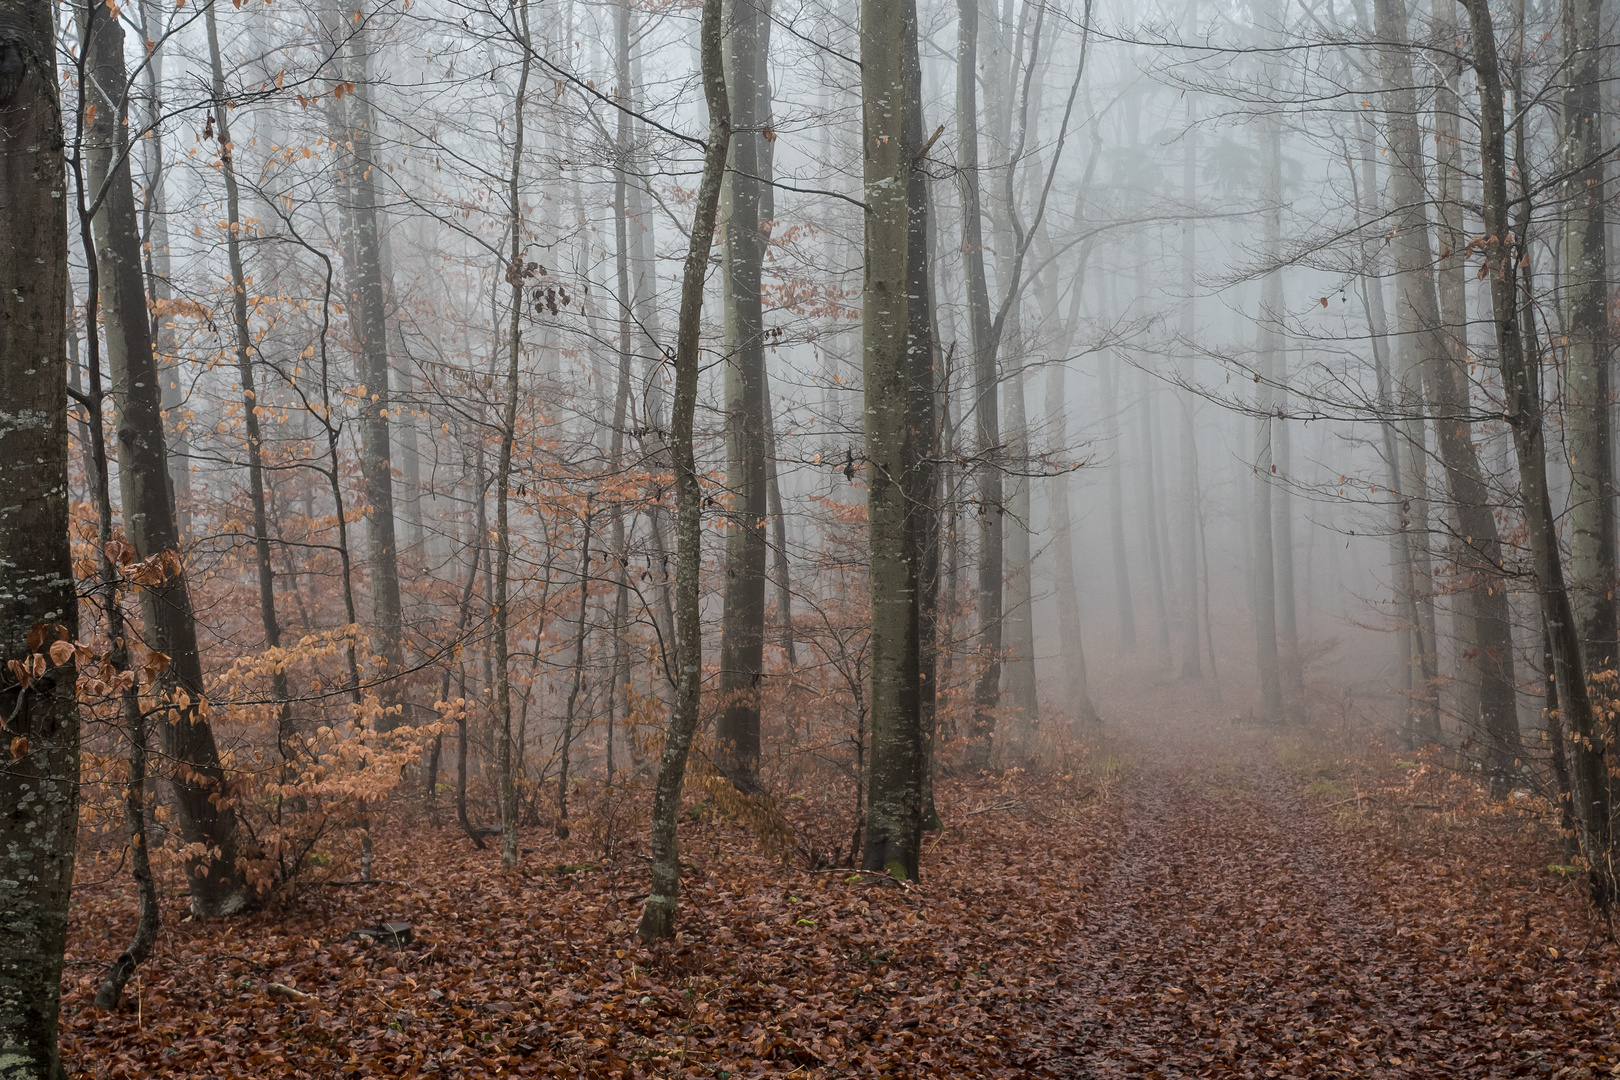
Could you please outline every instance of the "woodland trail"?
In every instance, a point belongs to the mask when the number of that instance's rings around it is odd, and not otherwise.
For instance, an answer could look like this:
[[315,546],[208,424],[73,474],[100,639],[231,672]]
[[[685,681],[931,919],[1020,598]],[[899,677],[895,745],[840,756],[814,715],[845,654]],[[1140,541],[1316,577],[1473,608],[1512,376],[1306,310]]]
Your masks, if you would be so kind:
[[[631,849],[606,860],[588,837],[526,833],[535,850],[511,873],[453,829],[397,820],[377,843],[379,883],[362,888],[316,889],[289,907],[232,920],[188,922],[175,869],[165,870],[166,926],[125,1011],[106,1015],[89,1004],[108,954],[134,923],[133,897],[116,866],[76,888],[63,1038],[74,1080],[149,1077],[206,1080],[480,1080],[507,1076],[732,1080],[757,1077],[836,1078],[1387,1078],[1602,1077],[1620,1075],[1620,952],[1594,935],[1574,884],[1548,869],[1559,843],[1540,815],[1484,799],[1472,783],[1366,745],[1376,729],[1255,731],[1209,705],[1200,685],[1133,680],[1106,701],[1104,740],[1051,774],[1008,773],[943,780],[938,794],[947,829],[927,839],[922,881],[914,886],[769,855],[739,822],[709,813],[684,822],[680,937],[650,948],[632,938],[647,866]],[[349,939],[350,930],[393,918],[412,923],[416,938],[403,948]],[[848,828],[831,804],[789,798],[803,830]]]
[[1367,825],[1347,831],[1300,777],[1282,768],[1275,740],[1225,723],[1213,726],[1142,718],[1124,742],[1133,766],[1104,812],[1117,841],[1094,857],[1106,862],[1079,915],[1083,924],[1057,982],[1074,1006],[1066,1044],[1048,1061],[1055,1074],[1076,1077],[1150,1076],[1455,1077],[1620,1075],[1620,1014],[1611,947],[1572,961],[1589,943],[1582,915],[1568,895],[1548,897],[1545,854],[1498,834],[1481,850],[1466,828],[1438,838],[1420,829],[1394,840]]

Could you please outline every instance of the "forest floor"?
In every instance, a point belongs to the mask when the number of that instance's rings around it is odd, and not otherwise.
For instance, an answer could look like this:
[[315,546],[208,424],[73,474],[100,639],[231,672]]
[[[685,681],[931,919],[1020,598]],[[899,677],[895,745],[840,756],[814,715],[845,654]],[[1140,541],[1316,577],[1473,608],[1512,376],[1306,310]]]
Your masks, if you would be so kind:
[[[1216,1077],[1594,1077],[1620,1074],[1620,954],[1595,928],[1557,862],[1560,841],[1529,798],[1493,805],[1443,764],[1367,747],[1368,730],[1333,705],[1316,727],[1273,733],[1239,723],[1191,684],[1101,696],[1109,738],[1065,776],[1000,775],[941,784],[945,833],[929,835],[922,882],[905,889],[885,879],[788,867],[759,853],[735,823],[683,823],[684,885],[675,944],[646,949],[632,937],[646,881],[645,861],[623,850],[614,860],[531,829],[521,869],[503,875],[496,851],[477,851],[451,827],[401,829],[380,839],[376,885],[316,890],[284,911],[218,923],[186,922],[183,899],[171,898],[159,947],[115,1016],[91,1007],[95,982],[134,924],[125,880],[81,885],[76,894],[63,1020],[64,1051],[74,1076],[280,1078],[565,1076]],[[339,941],[351,930],[392,918],[413,924],[415,940],[403,948]]]

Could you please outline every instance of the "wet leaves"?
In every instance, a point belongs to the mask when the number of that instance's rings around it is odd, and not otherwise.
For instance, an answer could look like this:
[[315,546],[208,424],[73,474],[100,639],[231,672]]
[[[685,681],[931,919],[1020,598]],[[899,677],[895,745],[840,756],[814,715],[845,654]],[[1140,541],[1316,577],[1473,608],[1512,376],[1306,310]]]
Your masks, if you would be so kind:
[[[1277,766],[1269,749],[1183,740],[1168,758],[1143,753],[1106,798],[1072,810],[1088,781],[1021,777],[943,785],[941,807],[951,829],[928,840],[924,881],[903,887],[872,875],[787,869],[755,851],[743,827],[711,820],[682,828],[687,874],[676,942],[646,949],[632,935],[646,885],[645,861],[624,850],[615,858],[533,832],[534,853],[510,876],[451,829],[401,831],[378,841],[380,884],[322,891],[291,912],[220,923],[183,922],[182,899],[171,899],[165,936],[126,1012],[106,1017],[89,1007],[95,979],[133,921],[121,881],[78,891],[62,1034],[75,1076],[245,1077],[842,1076],[1582,1077],[1611,1075],[1619,1062],[1615,949],[1593,938],[1573,885],[1547,870],[1549,836],[1535,818],[1492,812],[1456,791],[1425,791],[1405,801],[1448,807],[1423,826],[1343,815],[1340,798]],[[406,948],[338,940],[355,927],[394,919],[412,922],[417,938]],[[1379,776],[1399,787],[1413,771],[1385,763]]]

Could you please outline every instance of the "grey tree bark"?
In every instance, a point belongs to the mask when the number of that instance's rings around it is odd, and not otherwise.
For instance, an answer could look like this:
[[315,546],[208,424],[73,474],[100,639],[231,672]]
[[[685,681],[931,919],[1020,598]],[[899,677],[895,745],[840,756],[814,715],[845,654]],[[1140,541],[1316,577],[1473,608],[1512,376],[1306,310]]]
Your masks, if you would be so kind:
[[686,763],[699,718],[702,673],[700,589],[702,500],[693,446],[704,279],[711,248],[731,132],[730,107],[724,73],[721,0],[703,0],[700,46],[701,74],[709,116],[709,131],[683,275],[675,357],[675,386],[671,428],[671,453],[675,473],[677,528],[675,620],[678,643],[675,699],[654,788],[651,829],[651,878],[649,895],[636,932],[643,942],[673,937],[679,882],[677,819]]
[[1254,473],[1252,515],[1253,607],[1260,700],[1260,718],[1266,723],[1281,723],[1286,715],[1277,632],[1276,583],[1273,522],[1273,420],[1277,407],[1275,388],[1282,349],[1279,327],[1284,311],[1280,261],[1281,253],[1282,170],[1280,121],[1273,115],[1264,124],[1265,203],[1264,245],[1273,264],[1262,281],[1261,329],[1254,411]]
[[1119,621],[1118,650],[1124,653],[1136,649],[1137,635],[1129,569],[1129,552],[1125,537],[1122,447],[1119,422],[1120,412],[1120,359],[1111,352],[1100,364],[1099,379],[1103,383],[1104,439],[1111,449],[1107,468],[1110,538],[1113,565],[1116,609]]
[[[1182,654],[1179,672],[1182,678],[1201,678],[1198,555],[1199,495],[1195,419],[1196,402],[1191,387],[1193,360],[1190,352],[1182,357],[1177,367],[1181,385],[1176,394],[1179,420],[1180,474],[1179,497],[1181,504],[1180,532],[1182,572],[1181,603]],[[1196,100],[1188,99],[1189,130],[1185,140],[1183,171],[1183,199],[1188,217],[1182,226],[1182,270],[1185,298],[1182,311],[1181,331],[1184,347],[1191,349],[1196,331],[1195,280],[1197,246],[1196,225],[1191,215],[1197,202],[1197,157]]]
[[979,522],[978,609],[978,666],[969,731],[969,764],[980,769],[989,765],[1000,696],[1003,626],[1003,481],[1001,473],[999,379],[985,266],[980,188],[979,137],[977,98],[979,15],[979,0],[956,0],[959,18],[956,97],[957,169],[962,218],[962,246],[972,360],[974,438],[976,450],[976,499]]
[[1615,488],[1611,420],[1613,404],[1608,300],[1603,119],[1603,0],[1564,0],[1562,20],[1564,57],[1560,137],[1562,178],[1564,331],[1567,336],[1564,421],[1571,476],[1570,513],[1571,598],[1589,675],[1614,670],[1617,661]]
[[1471,24],[1480,107],[1484,229],[1486,236],[1481,252],[1486,261],[1499,366],[1504,391],[1506,418],[1512,433],[1537,589],[1541,599],[1564,722],[1572,745],[1570,778],[1581,849],[1588,862],[1588,892],[1595,906],[1604,911],[1614,905],[1616,880],[1607,751],[1589,693],[1578,628],[1562,565],[1547,479],[1544,421],[1537,363],[1529,362],[1521,322],[1519,275],[1522,239],[1508,239],[1517,223],[1510,219],[1503,86],[1488,0],[1462,0]]
[[914,492],[917,449],[911,423],[910,292],[912,156],[922,148],[912,146],[908,137],[908,50],[914,48],[915,8],[911,0],[863,0],[861,13],[862,131],[866,211],[862,322],[871,613],[871,758],[863,866],[907,881],[917,878],[921,831],[923,741],[918,709],[918,624],[919,590],[917,538],[909,496]]
[[0,769],[0,967],[0,1079],[53,1080],[65,1076],[58,1049],[59,1003],[78,818],[79,720],[75,694],[76,672],[71,654],[58,664],[49,644],[79,632],[69,530],[66,310],[68,281],[64,152],[52,5],[39,0],[0,0],[0,573],[7,585],[0,597],[0,650],[8,664],[0,676],[0,714],[7,718],[6,768]]
[[[1405,343],[1421,354],[1447,485],[1467,550],[1464,570],[1474,618],[1475,674],[1479,688],[1479,725],[1492,784],[1502,794],[1520,748],[1510,614],[1503,579],[1501,540],[1472,435],[1465,342],[1447,329],[1465,322],[1465,309],[1456,278],[1463,269],[1448,260],[1461,259],[1461,251],[1447,251],[1446,237],[1461,235],[1460,208],[1452,197],[1461,189],[1459,150],[1441,142],[1442,238],[1439,291],[1429,269],[1433,258],[1425,209],[1424,169],[1409,55],[1397,45],[1406,40],[1407,17],[1404,0],[1374,0],[1379,37],[1390,43],[1379,51],[1384,85],[1390,137],[1390,197],[1398,225],[1392,244],[1400,299],[1397,310]],[[1430,690],[1418,693],[1415,730],[1425,742],[1440,738],[1437,710]],[[1413,643],[1423,679],[1434,679],[1432,618],[1425,620],[1419,604],[1417,630],[1430,636],[1426,644]],[[1401,490],[1414,481],[1417,470],[1406,468]],[[1415,587],[1422,588],[1420,562],[1414,557]]]
[[246,908],[252,899],[237,863],[238,830],[217,745],[202,705],[206,697],[191,599],[179,550],[179,532],[168,470],[159,376],[141,266],[141,244],[128,155],[128,123],[123,29],[103,5],[90,5],[76,12],[85,62],[85,106],[96,104],[93,120],[85,126],[85,159],[81,208],[92,222],[96,268],[115,409],[120,489],[126,532],[137,557],[164,563],[164,580],[140,592],[148,647],[169,656],[170,665],[158,678],[158,693],[167,704],[161,727],[163,752],[174,767],[171,780],[182,839],[203,851],[187,860],[193,912],[200,917],[232,915]]
[[[342,227],[348,313],[357,348],[358,375],[368,402],[360,412],[361,467],[367,504],[367,562],[370,570],[374,629],[374,650],[388,675],[397,676],[402,670],[403,615],[398,568],[390,435],[390,370],[387,340],[387,300],[383,274],[375,170],[379,167],[374,154],[375,115],[371,106],[370,41],[364,18],[364,0],[338,0],[334,30],[339,76],[353,87],[333,104],[333,118],[339,130],[339,181],[336,194]],[[397,721],[390,712],[377,726],[386,732]]]
[[[247,284],[241,245],[243,227],[229,118],[229,110],[214,2],[204,8],[212,79],[213,115],[226,195],[227,227],[227,251],[231,283],[231,312],[235,338],[235,357],[242,389],[250,503],[257,570],[260,616],[266,650],[281,648],[281,632],[275,606],[275,586],[266,502],[263,438],[253,359],[254,348],[248,313]],[[296,755],[298,734],[288,705],[289,689],[283,665],[277,664],[272,673],[272,693],[278,703],[278,742],[284,763]]]
[[726,341],[725,388],[727,481],[733,500],[726,533],[726,565],[720,647],[721,712],[716,725],[717,765],[734,786],[745,792],[759,793],[760,713],[766,578],[768,497],[764,329],[760,284],[769,226],[762,213],[762,197],[768,179],[767,129],[770,113],[770,89],[764,61],[769,49],[770,0],[726,0],[725,75],[733,114],[730,159],[721,203]]
[[525,308],[524,287],[528,276],[524,262],[524,209],[521,193],[525,106],[532,63],[531,35],[527,0],[520,0],[516,7],[521,55],[519,81],[514,100],[512,157],[508,188],[508,210],[511,245],[504,278],[511,288],[511,309],[507,337],[508,369],[500,432],[501,439],[496,478],[496,553],[493,577],[493,674],[495,705],[502,865],[507,869],[515,867],[518,859],[516,770],[509,664],[509,570],[512,550],[509,506],[522,352],[522,320]]

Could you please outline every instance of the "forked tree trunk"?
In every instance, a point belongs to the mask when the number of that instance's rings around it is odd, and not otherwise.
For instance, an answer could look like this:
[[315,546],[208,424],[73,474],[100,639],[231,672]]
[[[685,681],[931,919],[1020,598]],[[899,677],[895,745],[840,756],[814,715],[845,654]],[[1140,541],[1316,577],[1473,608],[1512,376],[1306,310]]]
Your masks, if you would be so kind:
[[171,659],[157,681],[157,692],[168,704],[160,723],[165,755],[175,767],[171,779],[182,838],[199,850],[187,863],[193,912],[202,917],[230,915],[247,908],[251,898],[237,863],[237,825],[213,731],[199,707],[206,697],[190,594],[179,552],[179,533],[168,471],[160,387],[141,266],[141,245],[127,149],[127,113],[119,108],[125,82],[123,29],[104,6],[92,5],[78,12],[88,80],[86,102],[98,106],[87,131],[86,209],[92,210],[96,262],[115,408],[121,498],[127,535],[138,559],[171,559],[164,580],[140,592],[149,645]]
[[704,284],[730,138],[731,123],[723,60],[721,0],[703,0],[700,46],[701,74],[709,116],[709,131],[683,275],[675,358],[675,389],[671,428],[671,452],[675,475],[677,530],[675,619],[678,644],[675,698],[654,790],[651,827],[651,883],[637,933],[644,942],[672,937],[679,884],[677,821],[686,764],[699,719],[702,670],[700,586],[702,501],[693,444]]
[[0,715],[7,717],[7,763],[0,776],[0,962],[0,1079],[53,1080],[65,1076],[58,1049],[58,1016],[78,817],[79,717],[75,696],[76,673],[71,654],[59,665],[48,648],[63,635],[52,629],[31,640],[37,626],[65,628],[66,637],[77,638],[79,625],[69,529],[68,387],[64,313],[68,290],[62,127],[52,5],[39,0],[0,0],[0,388],[0,551],[7,588],[0,595],[0,656],[37,672],[24,687],[11,671],[0,667]]

